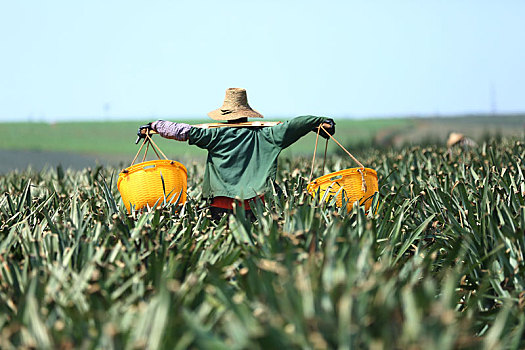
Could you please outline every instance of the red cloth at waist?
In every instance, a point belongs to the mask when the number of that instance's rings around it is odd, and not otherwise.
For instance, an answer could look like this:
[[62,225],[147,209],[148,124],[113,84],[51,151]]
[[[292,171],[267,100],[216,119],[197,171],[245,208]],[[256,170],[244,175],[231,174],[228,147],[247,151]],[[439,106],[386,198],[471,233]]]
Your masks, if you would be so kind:
[[241,202],[240,200],[237,200],[233,198],[222,196],[213,197],[211,204],[211,206],[219,208],[228,209],[233,209],[233,203],[236,202],[238,206],[242,206],[245,210],[249,210],[250,209],[250,205],[249,203],[256,200],[256,198],[260,198],[260,199],[264,204],[264,195],[262,195],[258,197],[253,197],[245,200]]

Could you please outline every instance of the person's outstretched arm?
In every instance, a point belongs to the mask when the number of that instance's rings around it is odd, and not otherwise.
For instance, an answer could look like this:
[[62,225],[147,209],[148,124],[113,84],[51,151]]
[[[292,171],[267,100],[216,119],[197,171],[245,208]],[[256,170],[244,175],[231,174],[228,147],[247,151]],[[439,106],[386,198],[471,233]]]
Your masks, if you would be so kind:
[[150,134],[150,131],[156,131],[160,135],[165,138],[174,139],[180,141],[187,141],[189,136],[189,132],[193,126],[183,123],[176,123],[168,121],[158,120],[144,125],[140,126],[137,133],[138,137],[137,142],[141,139],[146,137],[146,134]]
[[184,123],[178,123],[167,121],[162,120],[158,120],[151,123],[151,129],[157,132],[161,136],[165,138],[172,139],[179,141],[187,141],[189,137],[189,133],[192,127],[191,125]]
[[[310,116],[300,116],[281,124],[275,126],[271,128],[274,142],[283,149],[289,146],[311,131],[317,131],[317,128],[323,123],[327,123],[331,125],[327,130],[332,136],[335,132],[335,123],[331,118]],[[330,137],[322,132],[321,131],[321,136],[326,137]]]
[[[138,134],[140,138],[142,133],[143,134],[147,132],[147,130],[154,130],[162,137],[182,141],[189,141],[189,144],[197,146],[201,148],[207,149],[216,143],[217,135],[214,129],[206,129],[200,128],[184,123],[180,123],[161,120],[156,121],[140,127]],[[141,129],[147,129],[143,133]]]

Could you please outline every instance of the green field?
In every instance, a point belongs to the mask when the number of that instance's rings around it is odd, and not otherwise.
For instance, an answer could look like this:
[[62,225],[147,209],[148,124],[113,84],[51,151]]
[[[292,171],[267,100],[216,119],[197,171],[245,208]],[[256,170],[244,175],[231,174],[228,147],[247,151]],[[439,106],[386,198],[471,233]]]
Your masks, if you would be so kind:
[[[60,165],[76,169],[99,164],[123,167],[128,166],[139,147],[134,144],[137,127],[147,121],[130,121],[126,122],[76,122],[49,124],[45,123],[3,123],[4,136],[0,140],[0,174],[16,169],[22,170],[30,166],[35,169],[43,169],[47,163],[51,168]],[[363,155],[370,149],[383,149],[398,148],[411,144],[416,145],[445,144],[449,132],[462,132],[479,143],[491,136],[524,136],[525,115],[474,116],[431,118],[402,118],[353,120],[349,119],[337,119],[336,136],[352,153]],[[185,143],[163,139],[157,136],[155,140],[168,157],[189,166],[195,162],[201,163],[207,155],[205,151]],[[282,157],[312,156],[315,142],[315,134],[311,133],[283,152]],[[330,154],[343,152],[331,141],[328,150]],[[192,124],[208,122],[210,120],[190,120]],[[324,148],[324,140],[320,146],[320,153]]]
[[[351,147],[379,144],[389,145],[401,145],[407,142],[417,142],[431,137],[435,141],[444,143],[449,132],[461,132],[475,139],[480,139],[487,134],[520,135],[524,131],[525,115],[502,115],[500,116],[476,116],[429,118],[398,118],[376,119],[337,119],[336,136],[344,145]],[[138,121],[127,121],[123,122],[80,122],[48,123],[1,123],[4,134],[0,141],[0,150],[24,150],[57,151],[109,156],[134,154],[138,147],[134,144],[137,128],[144,122]],[[189,148],[184,144],[157,137],[159,145],[175,156],[183,156],[190,152],[200,153],[194,146]],[[294,151],[304,155],[312,152],[316,135],[312,134],[293,146]],[[187,122],[194,124],[209,122],[209,120],[192,120]]]
[[[5,123],[1,125],[4,131],[4,136],[0,141],[0,149],[55,151],[67,151],[79,153],[103,155],[125,155],[134,154],[138,148],[134,143],[138,127],[143,124],[136,122],[76,122],[49,124],[45,123]],[[337,135],[339,139],[347,144],[355,144],[368,141],[380,130],[389,129],[398,130],[412,126],[413,122],[407,119],[373,119],[371,120],[337,120]],[[187,154],[189,150],[199,152],[196,147],[187,148],[187,144],[155,137],[160,147],[174,155],[182,155]],[[294,149],[312,153],[316,135],[312,134],[305,142],[294,145]],[[209,122],[209,120],[195,120],[190,123],[195,124]]]
[[[304,191],[309,170],[304,158],[296,157],[281,160],[277,179],[283,196],[268,194],[264,205],[254,207],[258,222],[250,224],[241,212],[215,223],[211,222],[200,190],[203,166],[200,162],[188,169],[188,201],[179,213],[173,204],[147,213],[127,215],[115,184],[119,169],[103,167],[73,171],[60,168],[34,172],[12,172],[0,176],[0,185],[4,193],[0,199],[0,348],[209,349],[481,349],[525,349],[525,181],[525,145],[522,139],[503,137],[470,149],[450,151],[440,146],[411,146],[392,149],[370,148],[361,161],[378,172],[380,186],[375,214],[357,206],[348,212],[330,202],[321,204]],[[324,169],[316,168],[316,175],[353,166],[349,158],[331,155]]]
[[[76,122],[51,124],[43,123],[3,123],[2,127],[6,136],[0,139],[0,174],[15,169],[22,170],[33,164],[33,168],[41,169],[48,162],[52,167],[61,164],[66,168],[71,166],[78,170],[85,166],[93,166],[98,163],[106,165],[117,165],[122,167],[129,165],[140,146],[135,144],[137,128],[143,123],[137,121],[133,122]],[[348,147],[352,148],[358,145],[369,144],[376,134],[383,130],[403,130],[411,127],[415,123],[407,119],[387,119],[383,120],[337,120],[337,138]],[[165,139],[155,135],[154,140],[168,157],[189,166],[194,162],[203,162],[206,156],[206,151],[190,145],[186,142],[179,142]],[[315,134],[311,133],[283,152],[283,157],[292,157],[298,155],[308,155],[313,153],[315,142]],[[192,124],[208,122],[210,120],[191,120]],[[332,151],[337,150],[333,141],[328,148]],[[154,159],[155,155],[151,153],[147,159]]]

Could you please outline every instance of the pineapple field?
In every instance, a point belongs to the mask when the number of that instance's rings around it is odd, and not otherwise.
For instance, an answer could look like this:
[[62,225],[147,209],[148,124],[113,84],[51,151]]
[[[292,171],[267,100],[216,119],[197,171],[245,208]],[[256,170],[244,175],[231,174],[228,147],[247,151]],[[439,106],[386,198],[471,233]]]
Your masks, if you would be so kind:
[[[359,158],[365,166],[377,170],[380,190],[373,198],[372,211],[348,202],[337,208],[332,201],[311,197],[306,191],[310,157],[281,157],[275,190],[253,208],[257,220],[252,224],[242,210],[217,222],[212,221],[200,189],[205,162],[188,163],[188,200],[182,208],[170,203],[142,213],[127,213],[115,183],[121,168],[102,166],[74,170],[58,167],[41,170],[11,171],[0,176],[0,349],[335,349],[365,348],[374,349],[525,349],[525,180],[524,173],[525,144],[519,139],[506,137],[481,143],[472,149],[449,149],[438,146],[407,146],[394,150],[370,149]],[[355,166],[346,155],[330,155],[321,170],[321,161],[315,171],[316,176]]]

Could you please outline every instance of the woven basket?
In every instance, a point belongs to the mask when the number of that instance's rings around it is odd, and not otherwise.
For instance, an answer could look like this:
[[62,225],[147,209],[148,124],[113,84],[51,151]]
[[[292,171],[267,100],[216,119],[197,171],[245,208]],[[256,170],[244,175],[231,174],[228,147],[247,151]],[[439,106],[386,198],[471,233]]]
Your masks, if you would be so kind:
[[319,198],[324,198],[327,202],[333,199],[337,194],[336,205],[341,208],[343,202],[343,197],[348,204],[348,212],[352,209],[351,203],[359,202],[360,205],[364,205],[366,211],[370,208],[374,194],[378,191],[378,184],[377,173],[373,169],[367,168],[350,168],[322,176],[309,183],[306,190],[314,197],[319,193]]
[[[340,208],[343,204],[343,197],[347,203],[358,203],[365,206],[365,211],[371,208],[373,196],[378,190],[378,180],[376,171],[370,168],[366,168],[349,152],[330,134],[330,138],[350,156],[361,167],[345,169],[337,172],[324,175],[308,183],[307,190],[315,198],[318,194],[320,199],[327,201],[331,201],[336,196],[336,205]],[[318,129],[311,169],[310,180],[314,171],[315,158],[320,131],[322,130],[329,135],[325,128],[321,125]],[[347,205],[347,212],[352,211],[353,205]],[[325,150],[325,162],[328,143],[328,138]]]
[[144,141],[135,158],[130,166],[122,171],[119,175],[117,186],[127,210],[130,214],[133,207],[134,210],[140,210],[148,206],[153,208],[164,203],[177,203],[181,205],[185,203],[187,194],[187,170],[181,163],[166,159],[162,159],[142,162],[133,165],[144,144],[149,143],[143,158],[144,160],[150,143],[160,151],[165,158],[166,157],[148,136]]
[[119,174],[117,185],[123,201],[129,213],[133,206],[135,210],[139,210],[147,206],[152,207],[163,203],[165,197],[167,203],[176,202],[178,198],[178,204],[182,204],[186,202],[187,184],[187,170],[183,165],[177,162],[168,160],[154,160],[136,164],[127,168]]

